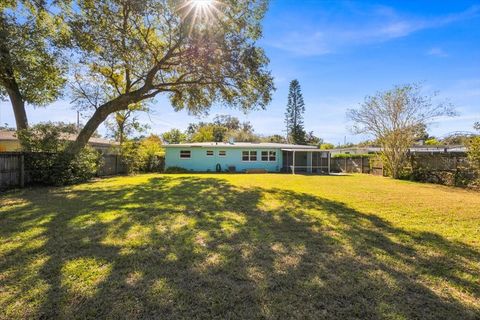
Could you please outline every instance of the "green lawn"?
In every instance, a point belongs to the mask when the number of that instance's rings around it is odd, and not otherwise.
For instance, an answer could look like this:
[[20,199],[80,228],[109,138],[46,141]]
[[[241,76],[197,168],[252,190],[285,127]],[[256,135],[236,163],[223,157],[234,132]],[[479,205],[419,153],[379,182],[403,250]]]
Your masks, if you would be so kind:
[[227,318],[399,319],[480,319],[480,193],[433,185],[412,183],[365,175],[342,176],[262,175],[200,175],[144,175],[112,178],[66,188],[40,188],[8,192],[0,197],[0,318],[108,318],[112,319],[175,318]]

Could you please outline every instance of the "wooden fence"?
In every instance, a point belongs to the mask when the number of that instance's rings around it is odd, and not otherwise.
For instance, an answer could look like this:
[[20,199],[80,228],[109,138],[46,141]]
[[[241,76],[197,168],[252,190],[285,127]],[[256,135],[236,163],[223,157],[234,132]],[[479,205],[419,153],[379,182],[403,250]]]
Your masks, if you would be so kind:
[[23,187],[25,182],[24,153],[17,153],[5,152],[0,154],[0,188]]
[[[25,168],[25,153],[19,152],[0,152],[0,189],[3,189],[15,187],[22,187],[29,184],[30,174]],[[102,164],[97,173],[98,176],[104,176],[122,174],[127,173],[127,168],[120,156],[116,155],[104,154],[102,157]]]

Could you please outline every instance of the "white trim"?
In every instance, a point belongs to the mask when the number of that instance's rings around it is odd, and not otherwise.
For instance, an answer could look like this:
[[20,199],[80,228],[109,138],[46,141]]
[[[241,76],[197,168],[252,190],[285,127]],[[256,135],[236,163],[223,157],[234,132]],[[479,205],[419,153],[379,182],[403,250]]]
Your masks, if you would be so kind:
[[[242,162],[255,162],[260,161],[258,157],[258,151],[256,150],[242,150],[241,159]],[[248,160],[243,160],[243,154],[244,152],[248,152]],[[251,160],[251,153],[253,153],[254,151],[256,160]]]
[[[227,155],[227,151],[225,150],[219,150],[218,152],[218,156],[221,157],[226,157]],[[219,154],[222,152],[224,152],[224,155]]]
[[[205,156],[208,157],[214,157],[215,155],[215,154],[214,150],[206,150]],[[212,152],[211,156],[210,154],[209,156],[208,152]]]

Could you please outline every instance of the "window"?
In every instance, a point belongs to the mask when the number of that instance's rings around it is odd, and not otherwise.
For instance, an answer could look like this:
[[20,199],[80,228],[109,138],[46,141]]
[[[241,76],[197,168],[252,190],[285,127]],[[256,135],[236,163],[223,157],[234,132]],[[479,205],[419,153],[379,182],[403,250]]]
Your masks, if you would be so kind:
[[269,161],[276,161],[276,151],[269,151]]
[[242,161],[257,161],[257,151],[242,151]]
[[261,154],[261,160],[264,161],[276,161],[276,151],[262,151]]
[[206,156],[213,156],[214,154],[213,150],[207,150],[206,152]]
[[262,151],[261,154],[261,161],[268,161],[268,151]]
[[186,159],[191,158],[191,151],[189,150],[181,150],[180,153],[180,158],[182,159]]
[[225,150],[221,150],[220,152],[219,150],[219,156],[226,156],[226,151]]

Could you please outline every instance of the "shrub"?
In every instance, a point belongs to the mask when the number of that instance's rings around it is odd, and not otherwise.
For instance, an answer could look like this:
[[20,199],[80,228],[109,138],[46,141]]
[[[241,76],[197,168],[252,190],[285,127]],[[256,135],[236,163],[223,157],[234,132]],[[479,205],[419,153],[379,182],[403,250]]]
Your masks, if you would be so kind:
[[161,145],[161,138],[155,135],[151,135],[141,141],[138,147],[138,160],[139,164],[138,166],[141,171],[148,172],[159,172],[163,170],[163,166],[164,150]]
[[168,167],[165,171],[165,173],[185,173],[189,172],[188,169],[186,169],[181,167],[171,166],[173,167]]
[[25,168],[28,173],[29,180],[32,184],[55,185],[66,185],[88,181],[95,176],[101,163],[100,154],[95,150],[90,147],[86,147],[76,156],[63,153],[67,145],[66,135],[71,133],[71,127],[67,127],[63,124],[43,123],[18,132],[18,137],[21,143],[23,150],[27,152],[25,155]]

